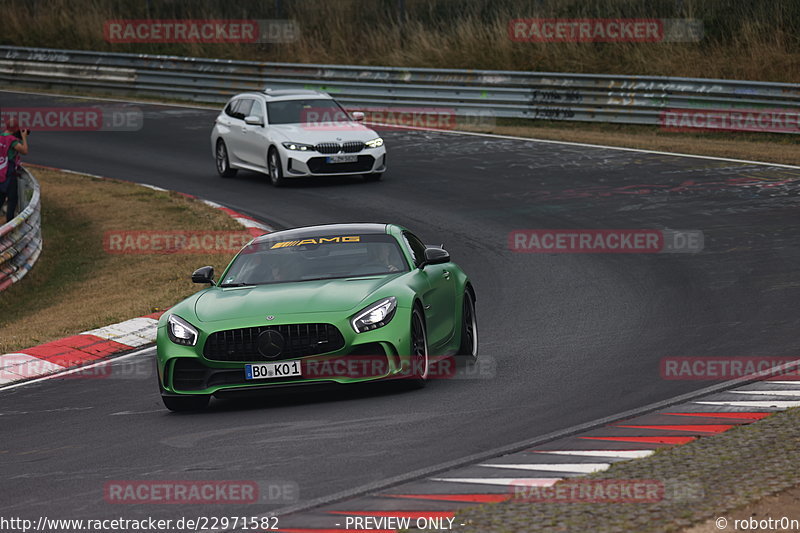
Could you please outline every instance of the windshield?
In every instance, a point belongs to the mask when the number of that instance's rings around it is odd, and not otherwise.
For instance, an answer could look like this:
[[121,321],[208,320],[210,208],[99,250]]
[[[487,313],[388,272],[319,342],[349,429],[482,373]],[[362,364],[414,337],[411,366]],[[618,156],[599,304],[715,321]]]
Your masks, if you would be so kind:
[[391,236],[383,234],[351,235],[311,237],[300,240],[286,240],[274,239],[248,245],[235,259],[224,278],[221,287],[252,285],[389,274],[408,271],[408,265],[396,240]]
[[298,99],[269,102],[267,105],[268,109],[268,120],[270,124],[302,124],[326,122],[351,122],[350,117],[338,103],[331,99]]

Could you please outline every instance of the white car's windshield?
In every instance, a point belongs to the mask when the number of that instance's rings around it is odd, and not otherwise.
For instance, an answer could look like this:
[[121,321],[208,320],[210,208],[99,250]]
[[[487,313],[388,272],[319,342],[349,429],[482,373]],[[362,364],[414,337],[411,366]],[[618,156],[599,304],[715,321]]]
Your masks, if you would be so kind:
[[302,124],[326,122],[351,122],[351,118],[341,106],[332,99],[301,99],[299,100],[282,100],[267,103],[269,124]]

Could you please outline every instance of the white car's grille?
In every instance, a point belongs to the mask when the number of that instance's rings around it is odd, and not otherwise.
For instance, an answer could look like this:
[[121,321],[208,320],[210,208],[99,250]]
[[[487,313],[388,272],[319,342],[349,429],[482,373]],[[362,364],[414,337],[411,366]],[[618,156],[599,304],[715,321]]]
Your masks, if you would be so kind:
[[338,143],[318,143],[315,148],[319,153],[326,154],[334,154],[342,152],[347,153],[356,153],[362,151],[366,145],[360,141],[347,141],[342,144]]

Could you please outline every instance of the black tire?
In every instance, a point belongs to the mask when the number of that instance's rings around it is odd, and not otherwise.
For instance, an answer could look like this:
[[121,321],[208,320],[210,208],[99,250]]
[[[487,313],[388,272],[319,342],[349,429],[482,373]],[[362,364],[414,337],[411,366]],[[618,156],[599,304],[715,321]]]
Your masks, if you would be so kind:
[[426,384],[429,372],[429,357],[427,339],[427,333],[423,314],[419,307],[415,306],[412,311],[411,326],[411,355],[412,375],[409,379],[412,388],[423,388]]
[[176,412],[199,411],[205,409],[209,403],[210,397],[207,395],[194,395],[190,396],[162,396],[163,404],[170,410]]
[[232,177],[236,175],[237,169],[231,169],[226,145],[222,139],[218,139],[216,146],[215,159],[215,165],[218,173],[221,177],[226,178]]
[[372,173],[364,175],[364,180],[368,182],[373,182],[380,181],[382,178],[383,173]]
[[461,342],[458,353],[459,358],[468,363],[473,363],[477,361],[479,344],[478,339],[477,317],[475,309],[475,300],[470,291],[468,289],[464,294],[462,308],[461,335]]
[[280,159],[280,156],[276,148],[271,147],[267,156],[268,172],[271,184],[276,187],[284,186],[286,181],[283,175],[282,166]]

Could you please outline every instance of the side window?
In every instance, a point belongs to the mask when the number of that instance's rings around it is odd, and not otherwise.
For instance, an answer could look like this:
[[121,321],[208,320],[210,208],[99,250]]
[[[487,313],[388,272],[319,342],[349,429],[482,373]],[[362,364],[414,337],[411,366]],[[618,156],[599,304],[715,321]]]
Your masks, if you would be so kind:
[[264,115],[263,104],[260,100],[253,100],[252,106],[249,112],[244,116],[257,116],[264,119]]
[[424,255],[425,245],[415,236],[409,232],[404,232],[403,236],[408,246],[412,253],[414,263],[416,267],[420,266],[424,260]]
[[249,113],[253,100],[248,98],[244,98],[237,100],[234,104],[232,117],[241,120],[245,119],[246,113]]
[[224,109],[224,113],[228,116],[235,118],[234,114],[233,109],[238,100],[231,100]]

